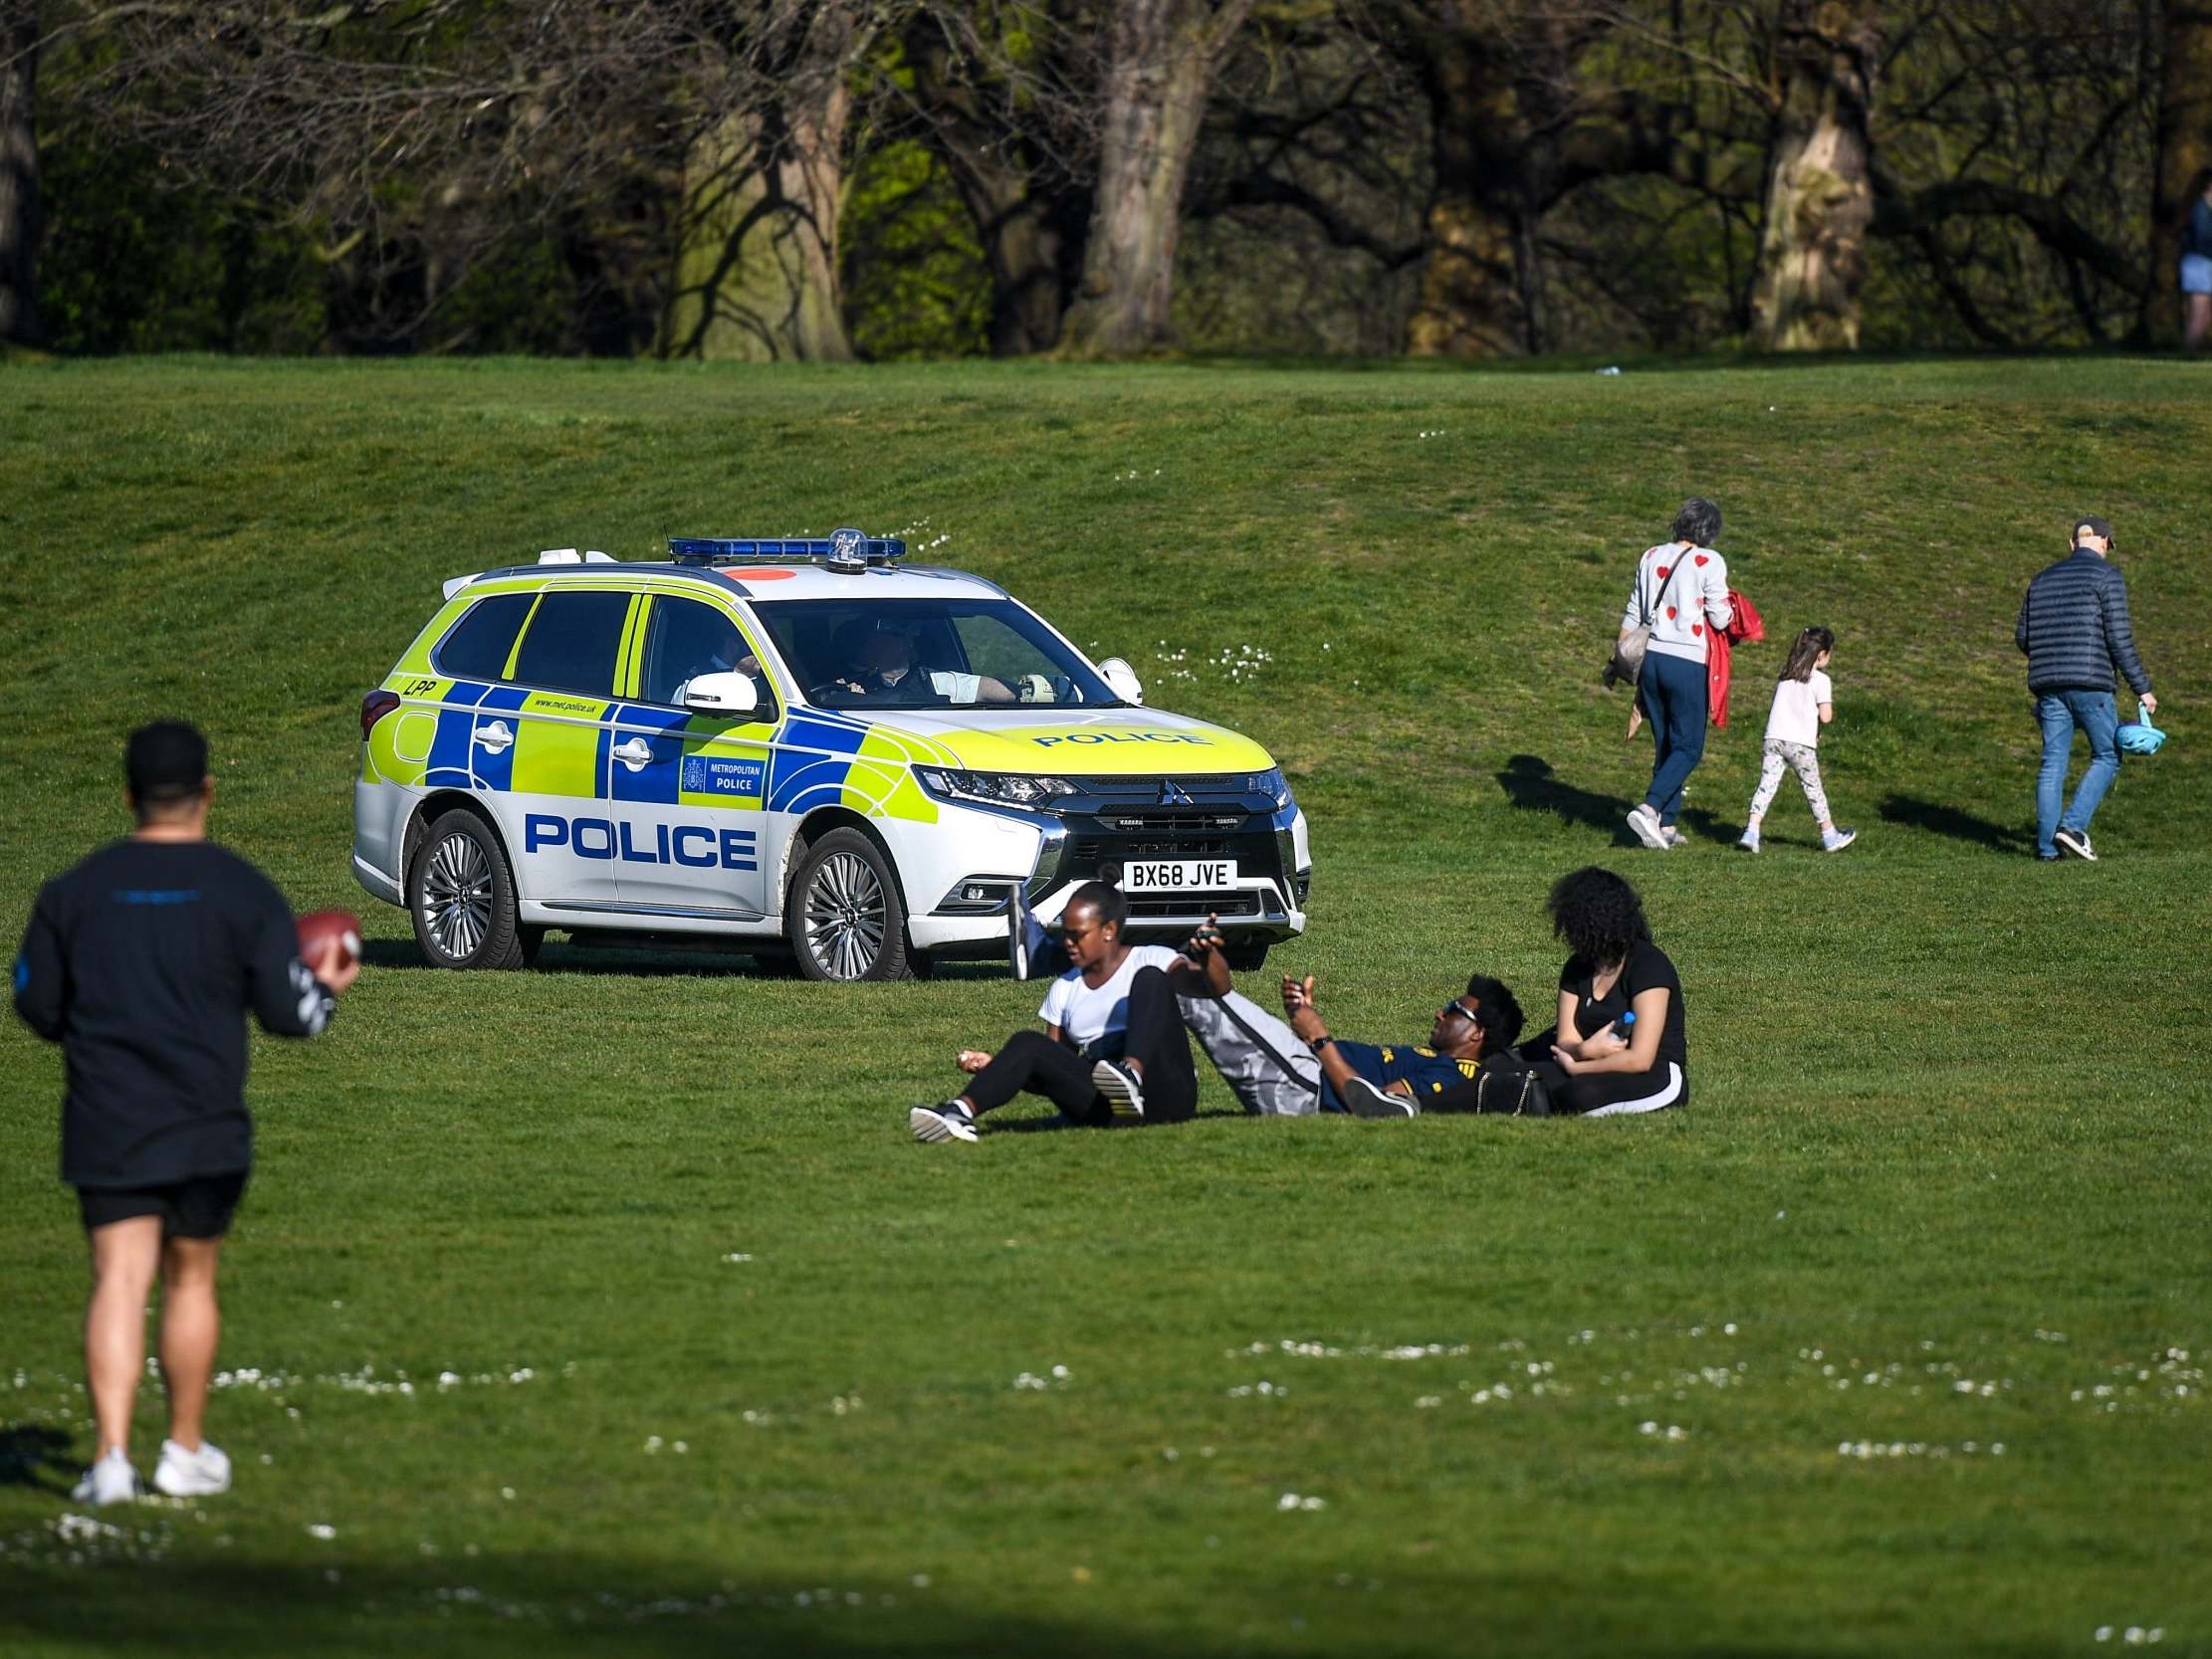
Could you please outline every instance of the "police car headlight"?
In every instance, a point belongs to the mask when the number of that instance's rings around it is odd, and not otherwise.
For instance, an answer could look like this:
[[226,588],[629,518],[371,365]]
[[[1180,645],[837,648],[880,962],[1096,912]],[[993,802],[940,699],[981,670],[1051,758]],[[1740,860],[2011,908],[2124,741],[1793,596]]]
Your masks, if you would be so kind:
[[1291,792],[1281,768],[1277,767],[1250,776],[1247,785],[1251,791],[1266,795],[1277,810],[1289,805],[1291,798]]
[[934,767],[916,767],[914,774],[928,792],[942,799],[975,801],[989,804],[1029,808],[1047,808],[1058,798],[1076,793],[1075,785],[1065,777],[974,771]]

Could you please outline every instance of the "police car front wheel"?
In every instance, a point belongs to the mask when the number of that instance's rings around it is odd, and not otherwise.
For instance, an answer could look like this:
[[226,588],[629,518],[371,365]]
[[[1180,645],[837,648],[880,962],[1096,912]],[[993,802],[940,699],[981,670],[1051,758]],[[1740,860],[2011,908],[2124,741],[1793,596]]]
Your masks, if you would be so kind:
[[886,858],[873,841],[856,829],[833,829],[809,846],[794,877],[788,908],[788,937],[801,975],[814,980],[879,980],[907,978],[910,972],[903,902]]
[[408,872],[406,894],[418,943],[432,965],[460,968],[510,968],[523,966],[534,952],[521,930],[512,871],[495,832],[473,812],[459,808],[441,815],[423,836]]

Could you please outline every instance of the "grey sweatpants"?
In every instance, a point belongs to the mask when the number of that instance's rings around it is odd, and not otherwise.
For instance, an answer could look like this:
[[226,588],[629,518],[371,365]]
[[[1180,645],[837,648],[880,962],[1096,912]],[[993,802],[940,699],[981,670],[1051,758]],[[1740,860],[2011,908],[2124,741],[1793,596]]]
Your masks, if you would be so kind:
[[1319,1113],[1322,1078],[1320,1063],[1283,1020],[1266,1012],[1238,992],[1219,999],[1187,996],[1178,998],[1182,1019],[1248,1114],[1267,1116],[1305,1116]]

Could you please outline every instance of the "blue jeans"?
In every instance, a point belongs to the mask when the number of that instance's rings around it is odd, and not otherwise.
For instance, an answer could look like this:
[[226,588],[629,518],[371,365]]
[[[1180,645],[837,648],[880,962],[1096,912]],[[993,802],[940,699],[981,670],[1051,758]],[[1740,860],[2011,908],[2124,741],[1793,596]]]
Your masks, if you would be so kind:
[[1708,673],[1706,665],[1650,649],[1643,664],[1639,695],[1655,740],[1655,767],[1645,800],[1663,825],[1673,825],[1681,810],[1684,782],[1702,758],[1708,715]]
[[[2053,834],[2062,828],[2087,836],[2094,814],[2117,774],[2119,759],[2115,736],[2118,724],[2114,696],[2108,692],[2071,689],[2038,694],[2035,706],[2043,736],[2043,755],[2036,786],[2038,855],[2048,859],[2059,855]],[[2065,779],[2076,729],[2088,734],[2092,760],[2062,818]]]

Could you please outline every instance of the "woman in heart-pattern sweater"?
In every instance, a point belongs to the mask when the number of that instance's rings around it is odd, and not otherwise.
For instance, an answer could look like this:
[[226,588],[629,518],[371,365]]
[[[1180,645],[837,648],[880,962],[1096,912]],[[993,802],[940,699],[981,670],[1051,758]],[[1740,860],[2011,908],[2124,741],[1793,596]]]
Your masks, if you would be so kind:
[[1643,553],[1622,621],[1622,635],[1648,621],[1652,629],[1638,688],[1639,703],[1655,734],[1655,764],[1645,800],[1628,813],[1628,826],[1645,846],[1663,851],[1683,839],[1676,825],[1686,779],[1702,757],[1708,715],[1707,645],[1712,632],[1726,627],[1732,619],[1725,559],[1709,545],[1721,531],[1721,511],[1707,499],[1693,498],[1683,504],[1673,522],[1671,539]]

